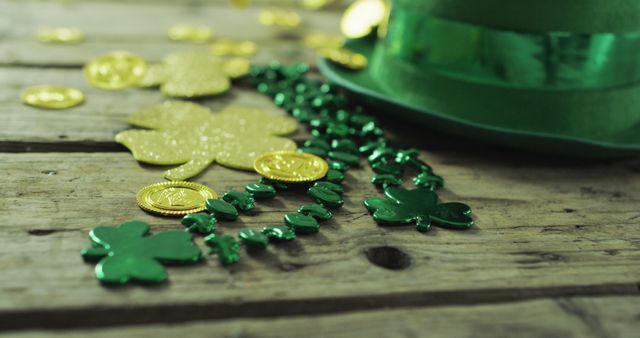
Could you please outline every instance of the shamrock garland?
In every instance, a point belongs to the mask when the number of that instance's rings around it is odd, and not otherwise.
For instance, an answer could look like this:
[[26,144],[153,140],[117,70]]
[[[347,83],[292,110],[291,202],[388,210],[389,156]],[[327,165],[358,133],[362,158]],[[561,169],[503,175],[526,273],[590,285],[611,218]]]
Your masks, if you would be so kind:
[[193,243],[191,234],[183,231],[168,231],[148,236],[149,225],[140,221],[132,221],[121,224],[117,227],[96,227],[89,234],[93,246],[82,251],[82,257],[89,261],[98,261],[95,270],[96,276],[101,282],[123,284],[133,279],[143,282],[155,283],[165,281],[167,277],[164,268],[161,263],[179,263],[186,264],[196,262],[201,259],[201,250]]

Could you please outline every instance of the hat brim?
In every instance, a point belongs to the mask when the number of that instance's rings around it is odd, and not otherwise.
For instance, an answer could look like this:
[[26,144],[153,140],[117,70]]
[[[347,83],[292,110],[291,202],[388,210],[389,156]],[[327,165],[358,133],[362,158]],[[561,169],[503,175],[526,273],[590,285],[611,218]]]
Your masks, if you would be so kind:
[[[479,123],[441,113],[433,110],[428,107],[399,99],[386,95],[374,80],[368,68],[357,71],[350,70],[335,64],[321,57],[317,64],[320,71],[328,80],[360,97],[364,102],[380,108],[380,111],[392,111],[394,116],[398,116],[412,122],[416,122],[430,128],[465,137],[510,147],[577,157],[598,158],[608,158],[629,156],[640,153],[640,123],[623,131],[596,139],[582,138],[561,134],[512,129]],[[371,59],[373,53],[375,40],[364,38],[348,41],[346,46],[350,49],[362,54]]]

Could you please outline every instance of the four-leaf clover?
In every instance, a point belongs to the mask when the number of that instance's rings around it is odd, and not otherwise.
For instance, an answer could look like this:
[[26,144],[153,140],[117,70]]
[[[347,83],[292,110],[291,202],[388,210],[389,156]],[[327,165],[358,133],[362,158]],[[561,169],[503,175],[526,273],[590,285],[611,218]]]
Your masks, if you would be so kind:
[[123,284],[133,279],[143,282],[155,283],[167,280],[165,269],[161,263],[194,263],[201,259],[201,251],[193,242],[190,233],[183,231],[168,231],[148,236],[149,225],[140,221],[128,221],[116,227],[96,227],[89,233],[93,246],[82,251],[82,255],[86,260],[99,261],[95,268],[96,276],[102,282]]
[[142,162],[159,165],[173,165],[182,164],[180,167],[166,171],[164,177],[170,180],[186,180],[198,174],[214,161],[228,167],[245,170],[253,170],[253,164],[256,157],[264,153],[281,150],[296,150],[296,144],[292,140],[275,136],[289,134],[297,130],[297,122],[292,118],[276,115],[257,108],[229,106],[219,113],[213,113],[207,108],[197,104],[185,102],[167,102],[162,105],[151,107],[135,113],[128,118],[131,124],[152,130],[127,130],[116,135],[116,141],[130,149],[135,159]]
[[438,204],[438,195],[433,191],[426,188],[419,188],[411,190],[395,187],[390,187],[385,190],[386,198],[369,198],[364,201],[365,206],[373,215],[374,220],[380,223],[387,224],[401,224],[416,223],[418,231],[425,231],[429,230],[432,224],[447,228],[460,229],[467,229],[473,226],[474,222],[470,215],[471,211],[470,207],[464,204],[455,202]]

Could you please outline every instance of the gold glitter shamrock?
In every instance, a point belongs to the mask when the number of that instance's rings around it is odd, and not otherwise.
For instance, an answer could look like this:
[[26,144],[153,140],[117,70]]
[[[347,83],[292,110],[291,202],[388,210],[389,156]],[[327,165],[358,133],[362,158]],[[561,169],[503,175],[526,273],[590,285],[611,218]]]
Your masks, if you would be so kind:
[[189,98],[221,94],[229,90],[231,85],[230,80],[245,76],[250,71],[250,64],[249,60],[239,57],[227,59],[221,59],[207,52],[192,51],[174,53],[166,56],[161,64],[154,64],[150,66],[146,75],[137,85],[144,87],[159,86],[165,96]]
[[264,153],[281,150],[296,150],[296,145],[292,140],[275,136],[289,134],[297,130],[297,123],[293,118],[278,116],[257,108],[234,106],[228,106],[222,112],[214,113],[204,106],[187,102],[165,102],[164,104],[147,108],[133,114],[128,119],[132,125],[152,130],[127,130],[117,134],[115,140],[130,149],[135,159],[142,162],[159,165],[182,165],[177,168],[166,171],[164,177],[170,180],[185,180],[198,174],[214,162],[233,168],[252,171],[255,158]]

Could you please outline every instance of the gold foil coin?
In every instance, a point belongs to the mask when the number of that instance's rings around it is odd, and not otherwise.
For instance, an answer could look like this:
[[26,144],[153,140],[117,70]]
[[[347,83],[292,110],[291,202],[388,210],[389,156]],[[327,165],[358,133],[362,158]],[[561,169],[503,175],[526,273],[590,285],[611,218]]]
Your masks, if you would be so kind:
[[336,64],[349,69],[355,70],[359,70],[367,67],[368,63],[368,59],[363,54],[357,53],[348,49],[344,48],[329,48],[320,50],[320,54],[327,59]]
[[43,85],[41,86],[34,86],[26,88],[21,95],[21,99],[23,103],[34,107],[50,109],[61,109],[73,107],[81,104],[84,100],[84,94],[78,89],[70,87],[58,86]]
[[291,151],[277,151],[275,152],[267,153],[257,157],[254,163],[254,169],[261,175],[268,179],[285,182],[310,182],[318,180],[324,177],[328,171],[328,165],[325,160],[317,156],[311,154]]
[[345,41],[345,37],[338,35],[329,35],[321,33],[310,33],[305,36],[303,42],[306,47],[314,49],[339,48],[343,46]]
[[44,43],[65,44],[75,44],[83,42],[85,38],[85,36],[83,32],[76,28],[64,27],[47,27],[39,30],[36,35],[37,40]]
[[271,10],[263,10],[259,15],[259,22],[266,26],[274,26],[286,28],[294,28],[300,26],[301,22],[301,19],[298,13],[292,11],[276,9]]
[[197,43],[206,43],[211,39],[213,35],[213,31],[209,27],[205,26],[176,25],[168,29],[167,35],[170,40],[177,41]]
[[137,202],[140,208],[148,212],[166,216],[173,216],[177,217],[192,213],[197,213],[205,210],[205,202],[209,199],[216,199],[218,196],[216,192],[210,188],[201,184],[183,181],[173,181],[169,182],[163,182],[150,185],[143,188],[137,193]]
[[123,89],[129,87],[137,85],[145,76],[147,66],[145,60],[138,56],[127,52],[113,52],[93,59],[84,66],[84,75],[87,81],[92,85],[99,88],[113,90]]
[[251,41],[238,41],[227,39],[220,39],[211,45],[211,53],[216,56],[241,56],[246,57],[254,55],[257,51],[257,47],[255,43]]
[[340,25],[341,31],[345,36],[351,39],[360,38],[368,35],[375,27],[380,25],[385,19],[387,11],[387,8],[384,0],[358,0],[351,4],[345,11],[342,17]]

